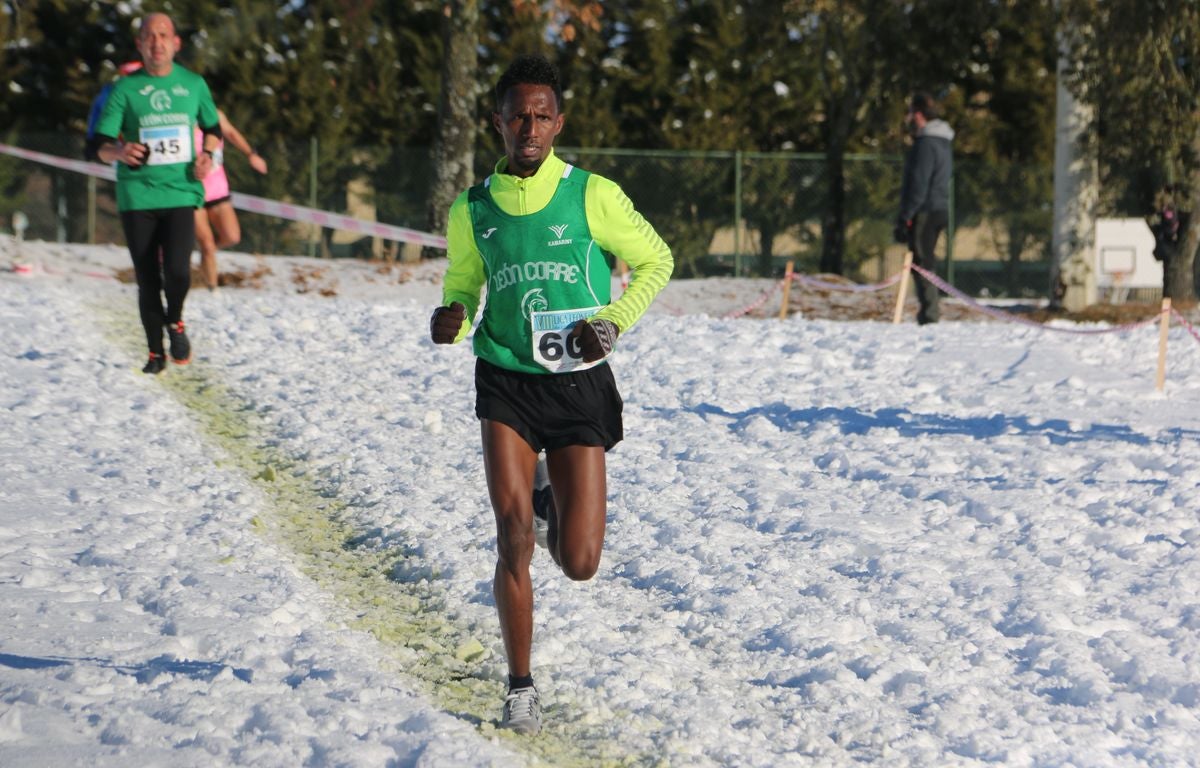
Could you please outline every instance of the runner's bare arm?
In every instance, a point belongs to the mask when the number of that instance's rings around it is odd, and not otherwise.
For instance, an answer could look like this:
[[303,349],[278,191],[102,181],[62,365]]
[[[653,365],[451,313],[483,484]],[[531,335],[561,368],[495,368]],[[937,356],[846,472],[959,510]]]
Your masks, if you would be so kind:
[[257,152],[244,136],[228,119],[224,112],[218,109],[218,113],[221,128],[224,138],[247,157],[249,163],[254,170],[261,174],[266,174],[268,170],[267,162]]

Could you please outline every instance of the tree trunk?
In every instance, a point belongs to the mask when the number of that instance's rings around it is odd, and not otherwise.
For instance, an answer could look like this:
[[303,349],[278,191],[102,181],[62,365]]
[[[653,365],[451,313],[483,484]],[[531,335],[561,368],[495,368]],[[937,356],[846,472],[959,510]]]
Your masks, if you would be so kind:
[[[427,212],[428,231],[435,233],[445,233],[449,207],[459,193],[473,182],[474,150],[476,123],[477,46],[479,13],[477,0],[449,0],[445,6],[443,62],[441,75],[442,85],[439,103],[438,127],[432,153],[434,175]],[[426,258],[442,255],[439,250],[426,247],[421,255]]]
[[844,145],[834,142],[829,145],[825,158],[825,171],[827,186],[826,205],[822,220],[822,250],[820,264],[820,272],[842,275],[843,271],[843,261],[845,241],[845,180]]
[[[1200,165],[1195,165],[1190,173],[1189,206],[1191,213],[1183,239],[1182,247],[1176,258],[1177,263],[1172,269],[1164,271],[1164,295],[1172,298],[1173,302],[1187,306],[1194,304],[1197,299],[1197,292],[1200,288],[1200,265],[1195,258],[1200,247]],[[1197,124],[1193,146],[1194,151],[1200,152],[1200,124]],[[1167,271],[1172,272],[1173,282],[1167,277]],[[1171,293],[1166,289],[1171,282]]]
[[1096,277],[1090,261],[1094,244],[1095,210],[1099,192],[1097,160],[1093,153],[1083,147],[1082,137],[1092,124],[1093,108],[1077,97],[1067,86],[1066,73],[1071,66],[1073,53],[1069,48],[1069,36],[1060,32],[1057,70],[1056,127],[1054,162],[1054,222],[1052,238],[1053,260],[1051,267],[1051,306],[1077,312],[1096,300]]
[[760,245],[758,271],[760,277],[771,277],[773,270],[773,245],[776,234],[776,229],[773,223],[759,223],[759,235]]

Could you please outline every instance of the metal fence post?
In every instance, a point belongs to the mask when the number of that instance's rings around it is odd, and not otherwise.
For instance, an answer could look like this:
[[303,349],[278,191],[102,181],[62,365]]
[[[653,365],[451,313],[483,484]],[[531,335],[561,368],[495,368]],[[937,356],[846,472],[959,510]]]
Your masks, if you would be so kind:
[[955,193],[954,175],[952,171],[949,184],[950,189],[949,196],[949,205],[946,250],[947,278],[947,282],[953,285],[954,281],[953,248],[955,229],[955,207],[954,203]]
[[[314,135],[310,140],[310,174],[309,207],[317,209],[317,199],[318,181],[317,177],[318,159],[318,138]],[[315,257],[317,249],[317,242],[321,229],[315,224],[310,228],[309,247],[309,257]]]
[[735,277],[740,277],[742,273],[740,246],[740,224],[742,216],[742,151],[737,149],[734,153],[735,172],[734,177],[735,187],[733,244],[734,252]]
[[88,175],[87,180],[87,194],[88,198],[87,219],[88,244],[95,244],[96,240],[96,208],[97,186],[96,177]]
[[56,183],[52,187],[57,195],[56,212],[56,230],[57,242],[62,243],[68,242],[68,231],[67,226],[68,210],[67,199],[65,189],[65,174],[61,173],[55,173],[54,178]]

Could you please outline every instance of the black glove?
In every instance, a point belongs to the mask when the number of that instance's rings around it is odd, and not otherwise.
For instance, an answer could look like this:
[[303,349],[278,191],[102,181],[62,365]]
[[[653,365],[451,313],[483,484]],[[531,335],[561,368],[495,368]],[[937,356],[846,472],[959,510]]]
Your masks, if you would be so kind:
[[432,341],[436,344],[450,344],[454,342],[458,335],[465,319],[466,309],[464,305],[458,302],[453,302],[449,307],[443,306],[435,309],[430,319],[430,334]]
[[581,351],[584,363],[592,363],[605,357],[612,352],[619,333],[618,327],[610,321],[604,319],[580,320],[572,329],[568,338],[568,343],[575,342]]
[[912,220],[907,220],[902,218],[898,218],[894,226],[893,235],[895,242],[905,244],[909,243],[913,224]]

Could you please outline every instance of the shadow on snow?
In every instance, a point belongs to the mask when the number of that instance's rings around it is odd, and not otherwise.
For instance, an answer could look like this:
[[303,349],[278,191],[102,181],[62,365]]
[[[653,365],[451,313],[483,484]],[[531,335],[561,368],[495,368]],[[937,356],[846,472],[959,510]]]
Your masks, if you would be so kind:
[[1154,437],[1142,434],[1125,425],[1090,424],[1082,427],[1064,419],[1033,420],[1027,417],[998,414],[978,417],[963,417],[929,413],[917,413],[901,408],[885,408],[872,413],[849,407],[793,408],[783,403],[774,403],[734,412],[706,402],[688,409],[652,408],[646,409],[667,418],[686,410],[704,417],[717,416],[734,420],[730,428],[737,429],[755,417],[765,418],[781,430],[790,431],[823,422],[835,424],[844,435],[861,435],[877,429],[894,429],[901,437],[919,437],[943,435],[962,435],[977,439],[987,439],[1007,435],[1042,436],[1057,445],[1097,440],[1129,443],[1134,445],[1171,444],[1185,439],[1200,440],[1200,431],[1178,428],[1164,430]]
[[0,653],[0,665],[15,669],[34,670],[83,664],[112,669],[121,674],[133,676],[139,683],[149,684],[162,674],[177,674],[200,680],[211,681],[227,668],[236,678],[251,683],[253,673],[251,669],[236,668],[217,662],[182,660],[169,655],[160,656],[138,665],[127,665],[115,664],[110,660],[98,658],[77,658],[56,656],[46,657],[24,656],[4,653]]

